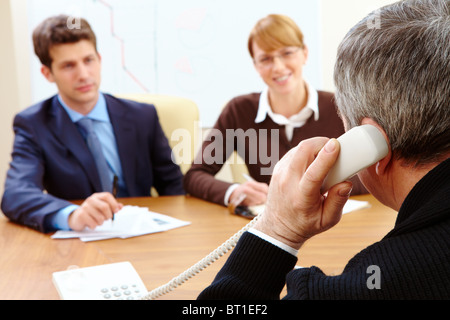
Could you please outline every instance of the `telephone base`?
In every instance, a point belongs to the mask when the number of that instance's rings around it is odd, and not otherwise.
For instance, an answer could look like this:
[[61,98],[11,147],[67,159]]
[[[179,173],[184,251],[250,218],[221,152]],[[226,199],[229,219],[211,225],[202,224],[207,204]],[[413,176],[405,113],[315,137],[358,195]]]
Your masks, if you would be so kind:
[[115,263],[83,268],[71,268],[65,271],[57,272],[53,273],[53,282],[62,300],[127,300],[140,299],[147,294],[147,289],[136,271],[130,262]]

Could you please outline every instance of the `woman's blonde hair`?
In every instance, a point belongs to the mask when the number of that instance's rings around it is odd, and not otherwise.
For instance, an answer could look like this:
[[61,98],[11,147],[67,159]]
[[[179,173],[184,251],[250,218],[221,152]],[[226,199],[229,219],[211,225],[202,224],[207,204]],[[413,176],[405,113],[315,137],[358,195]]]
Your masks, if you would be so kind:
[[260,48],[266,52],[270,52],[284,47],[293,46],[302,48],[304,47],[303,38],[303,34],[295,22],[290,18],[284,15],[275,14],[271,14],[259,20],[253,28],[249,36],[248,43],[248,49],[251,56],[253,59],[253,43],[256,43]]

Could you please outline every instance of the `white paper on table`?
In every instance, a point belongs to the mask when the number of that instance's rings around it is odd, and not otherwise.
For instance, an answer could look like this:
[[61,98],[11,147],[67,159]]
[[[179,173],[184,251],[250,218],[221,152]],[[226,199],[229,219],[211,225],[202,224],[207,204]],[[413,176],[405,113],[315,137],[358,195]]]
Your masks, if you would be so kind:
[[364,201],[349,199],[346,203],[343,209],[343,214],[349,213],[350,212],[355,211],[366,208],[369,208],[370,206],[369,202],[365,201]]
[[51,238],[58,239],[79,238],[83,241],[93,241],[114,238],[121,238],[123,239],[153,233],[161,232],[180,227],[185,226],[190,224],[190,222],[179,220],[165,215],[150,211],[146,208],[134,206],[124,206],[114,217],[114,221],[110,220],[106,221],[100,226],[93,230],[87,229],[80,231],[57,231]]
[[[365,201],[355,200],[349,199],[344,206],[343,210],[343,214],[344,214],[361,209],[370,207],[370,206],[369,202]],[[250,209],[253,213],[258,215],[262,213],[264,211],[265,205],[263,204],[264,205],[251,206]]]

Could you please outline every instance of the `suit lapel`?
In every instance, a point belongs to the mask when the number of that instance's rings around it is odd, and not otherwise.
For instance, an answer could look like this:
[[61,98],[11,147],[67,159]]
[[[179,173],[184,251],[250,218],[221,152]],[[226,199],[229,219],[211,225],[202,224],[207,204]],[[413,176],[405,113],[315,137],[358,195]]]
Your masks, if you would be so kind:
[[137,142],[136,129],[133,123],[133,121],[127,113],[127,106],[122,102],[113,98],[105,93],[105,96],[106,101],[111,123],[113,128],[116,140],[120,161],[125,182],[127,186],[129,195],[136,194],[137,190],[135,190],[136,182],[136,158],[138,150]]
[[49,129],[53,131],[54,135],[73,155],[78,161],[80,165],[86,173],[86,176],[92,184],[94,190],[101,190],[100,178],[99,177],[95,166],[95,162],[86,144],[76,126],[71,120],[58,101],[57,97],[54,97],[52,101],[52,105],[50,109],[50,114]]

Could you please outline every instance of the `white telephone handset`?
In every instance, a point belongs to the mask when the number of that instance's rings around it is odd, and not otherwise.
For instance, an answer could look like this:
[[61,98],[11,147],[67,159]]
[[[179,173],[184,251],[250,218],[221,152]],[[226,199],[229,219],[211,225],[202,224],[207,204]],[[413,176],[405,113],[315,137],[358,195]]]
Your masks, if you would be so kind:
[[374,164],[385,157],[388,152],[388,146],[381,132],[375,127],[371,125],[361,125],[351,129],[337,139],[340,144],[340,154],[335,164],[327,176],[322,187],[322,192],[325,192],[334,185],[350,178],[362,170]]
[[[348,179],[364,168],[374,164],[386,156],[388,152],[388,146],[383,136],[379,130],[373,126],[369,125],[363,125],[353,128],[338,138],[340,145],[340,153],[335,165],[330,171],[326,179],[322,188],[322,192],[325,192],[334,185]],[[211,253],[196,264],[166,284],[148,293],[143,299],[154,299],[171,291],[204,269],[222,256],[234,247],[242,234],[249,229],[255,223],[259,216],[257,216],[237,233]]]

